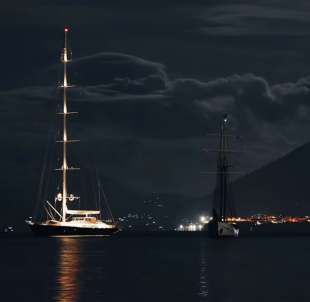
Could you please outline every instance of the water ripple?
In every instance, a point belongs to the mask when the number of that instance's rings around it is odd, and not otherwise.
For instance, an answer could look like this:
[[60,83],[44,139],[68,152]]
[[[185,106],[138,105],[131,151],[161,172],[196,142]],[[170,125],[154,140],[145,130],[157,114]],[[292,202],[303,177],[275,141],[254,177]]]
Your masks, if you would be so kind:
[[57,267],[58,275],[56,281],[56,294],[55,301],[60,302],[74,302],[78,301],[79,296],[80,270],[81,265],[80,256],[80,241],[73,238],[59,238],[60,242],[59,261]]
[[203,302],[207,301],[208,293],[209,295],[208,275],[208,265],[207,261],[206,252],[205,242],[204,241],[201,243],[200,254],[200,271],[199,290],[198,295],[200,298],[199,302]]

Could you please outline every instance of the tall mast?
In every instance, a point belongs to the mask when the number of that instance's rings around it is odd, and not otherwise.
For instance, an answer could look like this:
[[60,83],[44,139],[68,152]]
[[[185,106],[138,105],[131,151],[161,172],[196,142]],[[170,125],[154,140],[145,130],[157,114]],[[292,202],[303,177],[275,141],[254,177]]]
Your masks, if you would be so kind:
[[62,58],[63,68],[63,86],[62,84],[63,90],[63,155],[62,172],[63,170],[62,179],[62,221],[64,222],[66,221],[67,201],[67,194],[68,196],[67,187],[67,173],[68,169],[67,160],[67,140],[68,142],[67,133],[67,116],[68,112],[67,107],[67,90],[68,86],[67,75],[67,64],[69,61],[68,57],[67,40],[68,28],[64,28],[64,46]]
[[219,203],[220,208],[219,209],[219,217],[221,221],[225,221],[226,219],[228,191],[228,167],[229,169],[227,154],[228,149],[227,140],[226,130],[228,121],[228,119],[227,115],[224,115],[224,116],[221,123],[220,136],[220,143],[219,150],[218,167],[219,189],[220,198]]

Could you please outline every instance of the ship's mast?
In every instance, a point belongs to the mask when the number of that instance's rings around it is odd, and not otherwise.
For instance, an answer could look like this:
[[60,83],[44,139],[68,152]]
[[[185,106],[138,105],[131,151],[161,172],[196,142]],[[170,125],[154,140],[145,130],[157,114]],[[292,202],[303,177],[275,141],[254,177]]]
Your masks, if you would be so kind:
[[219,217],[221,221],[225,221],[226,219],[228,191],[228,169],[229,167],[227,155],[228,147],[226,131],[228,120],[228,118],[226,114],[221,121],[220,138],[219,154],[218,163],[218,170],[219,192],[218,192],[220,196],[219,201]]
[[67,201],[67,194],[68,196],[67,187],[67,174],[68,170],[67,159],[67,145],[68,141],[67,132],[67,116],[68,112],[67,107],[67,90],[68,86],[67,71],[67,64],[69,61],[68,55],[67,40],[68,30],[66,27],[64,30],[64,45],[63,54],[61,60],[63,64],[63,86],[62,84],[63,90],[63,156],[62,171],[63,171],[62,178],[62,221],[64,222],[66,221]]

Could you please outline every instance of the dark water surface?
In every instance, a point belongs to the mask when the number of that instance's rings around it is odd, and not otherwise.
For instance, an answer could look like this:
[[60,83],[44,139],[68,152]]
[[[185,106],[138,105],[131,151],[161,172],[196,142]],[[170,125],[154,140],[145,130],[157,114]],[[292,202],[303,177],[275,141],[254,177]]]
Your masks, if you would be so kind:
[[34,302],[51,301],[68,302],[83,301],[139,301],[144,302],[159,301],[218,301],[222,302],[231,301],[237,302],[250,301],[310,301],[310,237],[270,238],[245,238],[222,240],[213,240],[197,236],[141,236],[137,237],[119,236],[108,238],[36,238],[25,236],[25,237],[0,239],[0,265],[1,269],[0,286],[1,301],[30,301]]

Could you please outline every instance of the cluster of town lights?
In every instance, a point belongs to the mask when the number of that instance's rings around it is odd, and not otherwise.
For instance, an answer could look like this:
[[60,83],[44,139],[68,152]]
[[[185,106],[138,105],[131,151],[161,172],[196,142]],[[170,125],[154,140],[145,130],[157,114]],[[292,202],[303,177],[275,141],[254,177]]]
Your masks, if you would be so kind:
[[255,215],[248,217],[229,217],[228,216],[227,221],[235,223],[242,222],[252,223],[257,224],[263,224],[270,223],[274,224],[289,223],[308,223],[310,222],[310,218],[309,216],[299,217],[290,216],[286,216],[278,215],[280,216],[261,214],[257,214],[259,215]]
[[204,225],[208,223],[212,218],[213,217],[205,216],[200,216],[199,218],[199,222],[190,223],[185,225],[182,224],[178,226],[177,230],[180,231],[201,231],[204,229]]
[[[255,215],[248,217],[228,217],[226,222],[235,223],[246,223],[258,225],[265,224],[274,224],[303,223],[310,223],[310,217],[308,216],[301,217],[285,216],[280,215],[280,216],[260,214]],[[179,231],[200,231],[204,230],[204,225],[209,223],[212,217],[208,216],[200,216],[199,221],[197,222],[191,222],[188,224],[180,224],[177,229]]]

